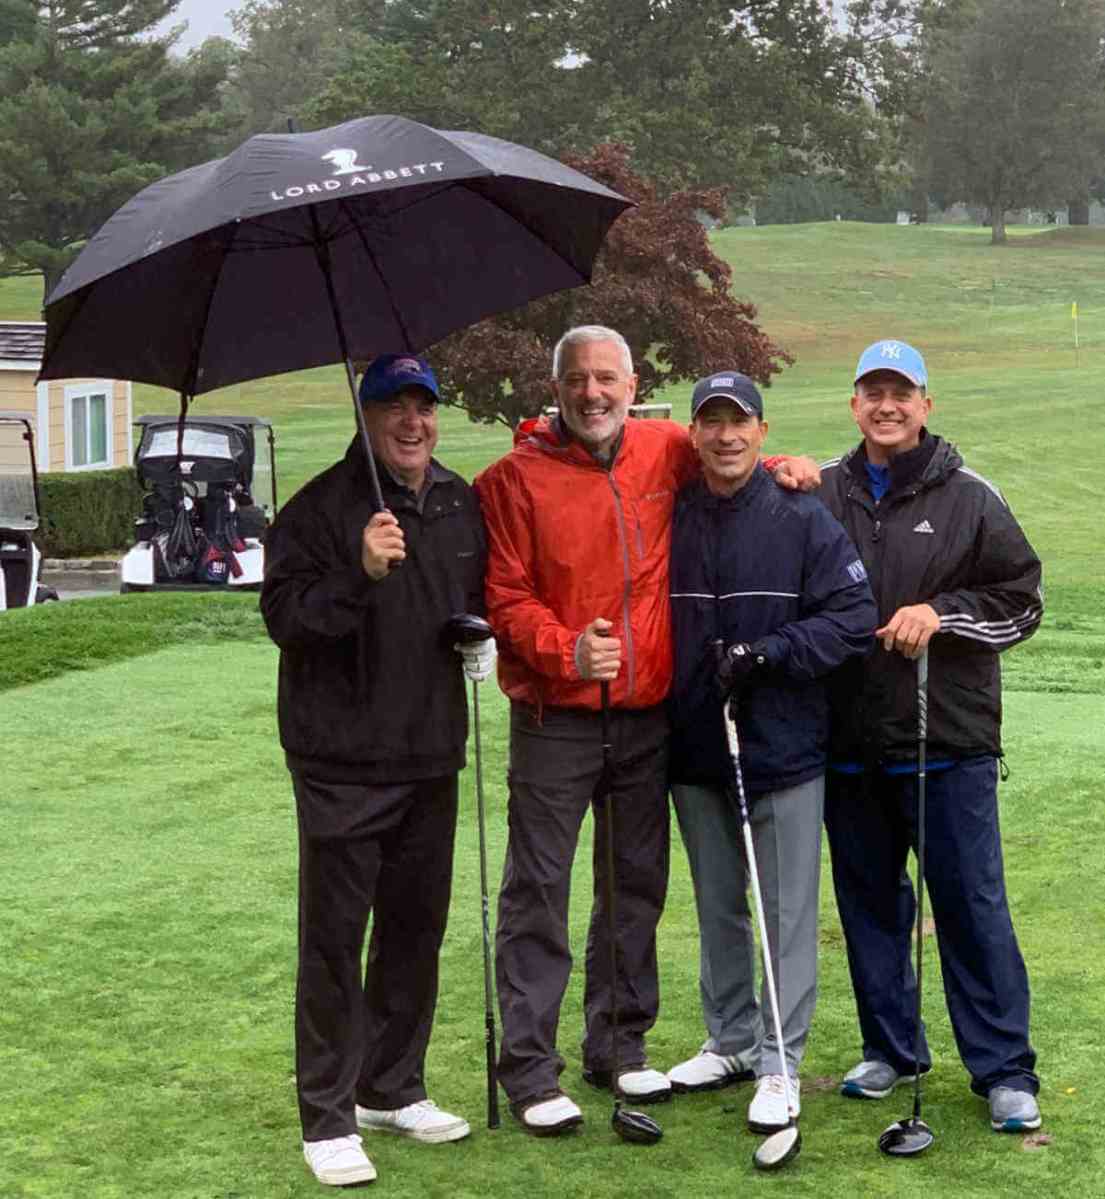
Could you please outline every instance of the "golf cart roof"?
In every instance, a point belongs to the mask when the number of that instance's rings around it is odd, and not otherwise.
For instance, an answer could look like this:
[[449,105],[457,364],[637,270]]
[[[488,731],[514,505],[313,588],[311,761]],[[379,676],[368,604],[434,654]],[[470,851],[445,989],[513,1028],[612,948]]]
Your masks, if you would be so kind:
[[[215,425],[255,426],[271,428],[271,422],[266,418],[250,415],[235,416],[229,415],[210,415],[191,413],[186,418],[186,423],[201,423]],[[168,423],[175,424],[179,423],[179,414],[175,415],[145,415],[137,417],[132,422],[136,425],[158,425]]]
[[34,412],[8,409],[0,413],[0,426],[22,426],[24,430],[22,436],[26,443],[26,461],[0,466],[0,528],[25,532],[33,531],[39,526],[37,484],[33,445],[33,432],[35,416]]

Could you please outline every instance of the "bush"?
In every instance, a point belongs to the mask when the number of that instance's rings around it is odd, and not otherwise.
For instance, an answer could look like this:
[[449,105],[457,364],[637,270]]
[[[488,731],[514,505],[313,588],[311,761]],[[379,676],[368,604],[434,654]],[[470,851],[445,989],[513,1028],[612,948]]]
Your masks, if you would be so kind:
[[129,547],[133,540],[134,521],[141,512],[142,492],[133,467],[112,470],[45,474],[39,476],[42,523],[36,539],[45,558],[84,556]]

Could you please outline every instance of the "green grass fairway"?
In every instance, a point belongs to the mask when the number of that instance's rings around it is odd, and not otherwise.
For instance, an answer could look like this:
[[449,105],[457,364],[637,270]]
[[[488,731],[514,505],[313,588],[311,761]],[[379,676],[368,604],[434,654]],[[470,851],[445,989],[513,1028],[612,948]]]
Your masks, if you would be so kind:
[[[609,1129],[610,1099],[579,1080],[583,949],[591,883],[588,824],[573,879],[572,934],[577,960],[561,1018],[564,1081],[588,1120],[580,1135],[547,1143],[526,1136],[508,1115],[494,1134],[484,1128],[483,995],[473,769],[464,774],[453,905],[427,1077],[432,1097],[471,1118],[475,1135],[459,1145],[418,1146],[388,1138],[365,1138],[381,1175],[374,1190],[406,1199],[621,1199],[715,1199],[720,1194],[978,1199],[1102,1194],[1105,1158],[1097,1125],[1105,1063],[1105,907],[1100,886],[1105,818],[1105,588],[1100,471],[1105,445],[1098,409],[1105,386],[1105,230],[1017,230],[1008,248],[992,248],[983,229],[835,224],[723,230],[716,243],[733,264],[735,293],[758,302],[763,326],[798,358],[766,394],[772,447],[830,457],[851,445],[850,374],[860,348],[882,335],[907,338],[926,352],[937,402],[931,425],[957,442],[971,465],[1000,484],[1044,560],[1049,610],[1037,637],[1005,656],[1007,781],[1000,789],[1009,896],[1033,988],[1033,1031],[1042,1079],[1042,1136],[993,1135],[982,1102],[969,1094],[943,1006],[935,941],[927,940],[925,1014],[937,1066],[926,1080],[924,1113],[938,1140],[916,1161],[888,1161],[875,1148],[880,1130],[910,1111],[905,1092],[881,1103],[844,1102],[834,1088],[861,1052],[842,939],[824,862],[819,1005],[803,1069],[802,1156],[777,1177],[752,1171],[746,1086],[653,1108],[666,1133],[656,1148],[623,1146]],[[10,1199],[305,1199],[323,1194],[302,1163],[294,1098],[291,1026],[296,925],[296,860],[294,808],[275,728],[276,651],[265,638],[253,596],[126,595],[0,614],[0,724],[9,753],[6,836],[0,839],[0,897],[5,915],[0,973],[0,1198]],[[267,414],[276,424],[283,497],[343,452],[354,430],[341,372],[330,368],[237,386],[196,400],[197,411]],[[675,835],[670,896],[659,936],[663,1006],[649,1044],[653,1063],[665,1068],[695,1051],[704,1037],[698,1008],[696,919],[686,861]],[[506,702],[491,682],[481,692],[492,879],[497,889],[505,845]],[[510,433],[443,411],[439,456],[469,477],[508,448]],[[37,280],[0,280],[0,316],[34,320],[40,299]],[[138,387],[135,413],[173,409],[174,396]],[[1070,303],[1078,300],[1081,348],[1075,361]],[[690,385],[669,391],[682,420]]]

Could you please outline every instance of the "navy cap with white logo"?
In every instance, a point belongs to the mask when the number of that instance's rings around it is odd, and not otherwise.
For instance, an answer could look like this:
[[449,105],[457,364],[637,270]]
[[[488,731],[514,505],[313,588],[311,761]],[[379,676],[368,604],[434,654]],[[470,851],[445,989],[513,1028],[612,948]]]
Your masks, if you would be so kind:
[[424,360],[409,354],[388,353],[376,357],[365,371],[360,384],[359,397],[362,405],[374,401],[386,401],[407,387],[420,387],[429,392],[435,400],[440,400],[438,384],[433,371]]
[[693,420],[704,404],[714,399],[725,399],[738,406],[744,413],[762,418],[763,414],[763,401],[760,393],[753,381],[747,375],[734,371],[727,371],[714,374],[698,381],[695,385],[691,400],[691,416]]
[[857,365],[854,379],[856,383],[866,374],[881,370],[887,370],[900,374],[919,388],[927,387],[927,372],[922,355],[913,347],[902,341],[891,339],[884,339],[869,346],[863,351]]

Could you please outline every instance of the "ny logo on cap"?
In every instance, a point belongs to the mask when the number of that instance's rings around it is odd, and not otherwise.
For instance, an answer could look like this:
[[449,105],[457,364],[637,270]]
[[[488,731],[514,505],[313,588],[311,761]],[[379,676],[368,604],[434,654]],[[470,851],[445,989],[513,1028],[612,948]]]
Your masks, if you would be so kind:
[[898,343],[894,341],[883,342],[880,351],[882,358],[900,359],[902,350],[902,346]]

